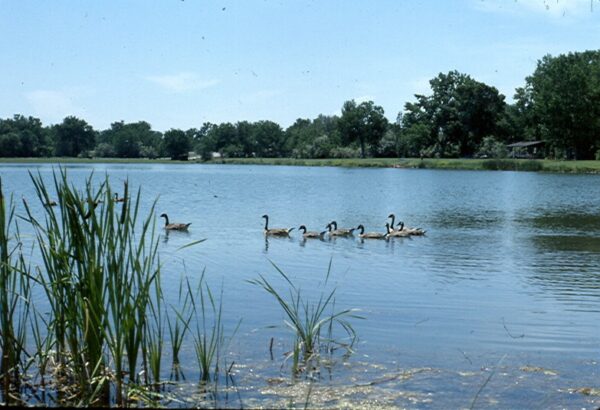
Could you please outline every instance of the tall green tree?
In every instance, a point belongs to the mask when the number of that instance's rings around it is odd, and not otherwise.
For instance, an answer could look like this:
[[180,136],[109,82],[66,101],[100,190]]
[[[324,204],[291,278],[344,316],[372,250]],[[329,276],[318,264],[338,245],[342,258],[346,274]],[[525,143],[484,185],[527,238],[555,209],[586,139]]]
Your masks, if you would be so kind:
[[338,116],[331,116],[320,115],[313,120],[307,119],[298,119],[289,127],[285,131],[285,141],[283,149],[285,155],[290,155],[297,158],[323,158],[330,157],[333,148],[340,145],[340,139],[337,127]]
[[429,136],[426,147],[421,147],[421,149],[437,156],[468,156],[473,155],[485,136],[495,135],[499,132],[498,123],[505,113],[506,105],[504,98],[497,89],[475,80],[468,75],[453,70],[446,74],[441,73],[430,81],[430,85],[432,92],[431,96],[415,95],[417,101],[406,103],[403,119],[403,128],[407,130],[418,125],[418,132],[407,131],[414,135],[421,135],[424,128],[428,129]]
[[52,128],[54,137],[55,151],[55,155],[60,156],[64,156],[75,157],[88,151],[93,149],[95,145],[96,133],[94,130],[86,121],[73,116],[69,116],[65,118],[61,124],[56,125]]
[[48,134],[48,130],[44,128],[40,120],[31,116],[27,117],[17,114],[12,118],[4,119],[0,119],[0,156],[21,157],[38,157],[50,155],[50,148]]
[[570,53],[554,57],[547,55],[538,61],[535,72],[527,78],[525,87],[516,91],[515,99],[525,115],[526,128],[529,134],[539,135],[557,155],[577,159],[592,159],[596,153],[600,151],[600,50]]
[[163,142],[163,149],[166,155],[170,157],[173,160],[188,160],[188,154],[191,148],[191,142],[190,138],[185,131],[177,129],[170,129],[164,133]]
[[361,150],[361,157],[365,159],[365,151],[367,143],[374,147],[376,147],[383,136],[387,128],[388,122],[384,115],[384,111],[382,107],[374,104],[372,100],[358,104],[353,100],[344,102],[342,109],[342,114],[338,122],[338,128],[343,142],[348,143],[359,142]]
[[215,150],[225,157],[239,157],[243,156],[244,147],[243,147],[238,138],[238,133],[235,124],[229,123],[223,123],[218,125],[211,130],[213,140],[215,141]]
[[125,158],[150,157],[157,157],[160,147],[161,136],[160,132],[153,131],[150,124],[144,121],[140,121],[135,123],[126,123],[119,121],[111,124],[111,128],[100,133],[98,140],[98,145],[103,144],[111,144],[114,156]]
[[199,130],[195,130],[191,135],[192,139],[192,143],[195,150],[200,155],[203,160],[210,160],[212,157],[212,153],[216,151],[216,143],[214,139],[213,131],[216,127],[216,125],[209,122],[205,122]]
[[259,157],[280,157],[283,151],[284,133],[280,125],[272,121],[259,121],[254,124],[254,128],[252,134],[252,142],[255,149],[255,155]]

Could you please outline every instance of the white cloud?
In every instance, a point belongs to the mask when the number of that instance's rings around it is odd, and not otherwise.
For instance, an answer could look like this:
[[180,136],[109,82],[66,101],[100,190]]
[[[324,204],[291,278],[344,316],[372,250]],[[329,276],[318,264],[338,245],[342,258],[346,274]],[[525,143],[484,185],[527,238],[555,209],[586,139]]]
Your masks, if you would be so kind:
[[157,76],[147,76],[145,79],[158,85],[168,91],[178,93],[182,93],[195,90],[205,89],[216,85],[220,82],[214,79],[208,80],[203,79],[194,73],[188,72],[182,72],[177,74]]
[[532,13],[541,14],[554,18],[570,18],[588,15],[592,12],[595,0],[516,0],[512,1],[500,0],[475,0],[474,5],[479,10],[489,12],[499,12],[519,14],[528,14]]
[[354,101],[358,104],[362,104],[360,103],[371,101],[375,101],[375,97],[371,95],[364,95],[356,97],[355,96]]
[[36,116],[40,117],[41,119],[55,123],[60,122],[67,116],[72,115],[81,115],[82,110],[78,108],[74,101],[73,95],[69,92],[52,90],[35,90],[25,94],[25,97],[32,107]]

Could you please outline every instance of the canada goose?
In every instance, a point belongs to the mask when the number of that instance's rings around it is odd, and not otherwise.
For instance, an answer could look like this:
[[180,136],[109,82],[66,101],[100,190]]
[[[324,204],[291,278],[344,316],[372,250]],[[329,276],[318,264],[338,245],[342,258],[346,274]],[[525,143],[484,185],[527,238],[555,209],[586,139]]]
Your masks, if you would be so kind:
[[[388,235],[388,233],[373,232],[369,232],[365,233],[364,230],[364,226],[361,224],[356,228],[361,232],[357,235],[362,239],[387,239]],[[387,225],[386,230],[386,232],[389,227],[389,224],[385,224]]]
[[386,227],[388,231],[388,236],[391,237],[407,237],[411,235],[407,230],[403,229],[404,228],[404,224],[403,222],[399,222],[397,226],[399,226],[399,228],[395,230],[387,223],[386,222]]
[[125,198],[119,198],[118,193],[115,193],[114,196],[114,202],[124,202],[125,200]]
[[[403,230],[408,232],[409,235],[420,236],[421,236],[425,235],[426,231],[420,228],[408,228],[404,227]],[[400,226],[401,222],[400,224],[399,222],[397,226]]]
[[169,223],[169,219],[166,213],[164,213],[159,216],[165,218],[165,224],[164,228],[167,230],[187,231],[189,226],[192,224],[190,223],[185,224],[183,223]]
[[392,231],[401,230],[407,231],[409,235],[424,235],[426,231],[425,231],[420,228],[413,228],[404,226],[404,222],[400,222],[395,226],[402,226],[402,228],[396,229],[394,229],[395,216],[392,212],[387,218],[391,218],[390,230]]
[[330,226],[334,229],[332,230],[328,225],[329,231],[329,235],[332,236],[353,236],[353,231],[354,233],[355,228],[348,229],[346,228],[337,228],[337,223],[336,221],[332,221],[331,223],[330,221]]
[[289,236],[289,234],[294,228],[273,228],[269,229],[268,226],[269,217],[266,214],[261,217],[266,219],[265,220],[264,234],[268,236]]
[[89,206],[88,210],[84,216],[82,217],[85,219],[86,219],[90,218],[93,212],[101,202],[102,203],[104,202],[101,200],[93,200],[88,198],[87,201],[87,202]]
[[323,237],[326,232],[327,231],[316,232],[318,231],[307,231],[305,225],[301,225],[298,229],[303,232],[303,238],[323,238]]

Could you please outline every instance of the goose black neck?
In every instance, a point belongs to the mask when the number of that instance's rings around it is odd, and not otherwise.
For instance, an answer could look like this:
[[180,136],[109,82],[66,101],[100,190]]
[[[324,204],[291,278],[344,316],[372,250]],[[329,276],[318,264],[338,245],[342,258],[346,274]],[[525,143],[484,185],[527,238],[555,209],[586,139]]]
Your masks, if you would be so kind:
[[169,225],[169,219],[167,215],[166,214],[162,214],[164,215],[160,215],[165,218],[165,226]]
[[391,220],[391,224],[392,230],[393,230],[395,219],[395,215],[393,214],[390,215]]
[[268,230],[268,216],[265,215],[264,217],[265,219],[265,225],[264,229],[267,230]]

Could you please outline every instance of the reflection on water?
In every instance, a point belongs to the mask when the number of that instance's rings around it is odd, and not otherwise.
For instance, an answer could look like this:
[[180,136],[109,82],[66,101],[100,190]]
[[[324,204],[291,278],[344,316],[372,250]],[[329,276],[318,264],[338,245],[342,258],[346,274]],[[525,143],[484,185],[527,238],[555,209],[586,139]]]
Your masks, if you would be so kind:
[[173,230],[169,230],[165,229],[161,232],[161,236],[163,243],[167,243],[168,242],[170,237],[174,236],[179,239],[183,238],[187,238],[187,239],[191,238],[191,235],[189,231]]
[[[597,360],[600,343],[597,320],[600,309],[600,184],[597,176],[500,172],[280,167],[261,166],[77,164],[67,168],[74,185],[81,184],[92,169],[101,180],[106,172],[117,185],[128,179],[131,188],[141,186],[146,205],[140,211],[144,216],[158,196],[156,208],[180,221],[193,222],[188,232],[164,232],[161,218],[156,221],[162,235],[160,245],[165,295],[176,297],[180,275],[199,276],[206,268],[206,278],[215,289],[223,288],[224,325],[232,328],[243,318],[231,350],[237,363],[256,367],[255,380],[248,385],[279,395],[287,386],[267,386],[266,377],[282,377],[280,356],[290,349],[291,337],[282,324],[282,314],[272,298],[246,282],[262,274],[280,288],[286,285],[271,264],[271,260],[308,294],[319,294],[330,260],[332,264],[330,283],[336,284],[336,308],[359,308],[366,319],[353,324],[360,339],[356,359],[335,368],[330,383],[351,388],[356,376],[351,370],[363,356],[371,365],[384,364],[386,368],[370,370],[374,380],[396,371],[393,367],[440,369],[404,380],[373,386],[370,392],[352,391],[346,396],[358,403],[374,394],[385,399],[386,404],[403,407],[426,407],[443,393],[452,407],[469,407],[472,398],[501,356],[507,355],[503,371],[496,372],[489,385],[504,394],[500,401],[492,389],[481,396],[481,408],[498,402],[500,407],[527,407],[524,390],[512,390],[514,379],[530,387],[531,398],[545,400],[544,393],[561,386],[578,387],[599,371],[580,363]],[[358,237],[307,239],[295,230],[288,239],[263,236],[265,212],[280,226],[323,227],[335,218],[340,226],[365,225],[365,231],[381,231],[391,212],[408,225],[426,228],[428,236],[361,241]],[[0,172],[6,191],[27,198],[34,212],[42,213],[41,204],[33,204],[34,191],[26,170],[35,167],[50,183],[53,167],[45,165],[22,166],[1,165]],[[557,376],[543,376],[517,370],[528,363],[540,368],[559,369]],[[259,366],[269,355],[267,344],[272,336],[281,350],[274,361]],[[556,392],[553,404],[565,402],[570,407],[585,406],[585,399],[569,401]],[[202,238],[207,240],[193,247],[183,247]],[[327,385],[315,389],[327,397]],[[457,376],[458,371],[474,372],[472,376]],[[22,204],[17,204],[17,214],[23,214]],[[25,236],[29,228],[19,224]]]
[[566,235],[559,233],[552,235],[535,235],[531,237],[532,244],[540,253],[551,252],[556,252],[557,254],[556,263],[560,264],[563,263],[565,257],[569,257],[568,253],[600,253],[600,237],[581,236],[571,235]]
[[581,234],[587,237],[595,236],[600,236],[600,212],[590,213],[590,209],[577,209],[577,205],[574,205],[574,209],[562,210],[536,210],[535,214],[527,216],[523,215],[519,217],[519,221],[524,225],[543,231],[555,233]]

